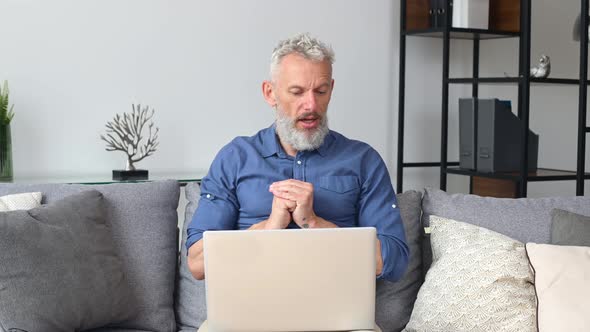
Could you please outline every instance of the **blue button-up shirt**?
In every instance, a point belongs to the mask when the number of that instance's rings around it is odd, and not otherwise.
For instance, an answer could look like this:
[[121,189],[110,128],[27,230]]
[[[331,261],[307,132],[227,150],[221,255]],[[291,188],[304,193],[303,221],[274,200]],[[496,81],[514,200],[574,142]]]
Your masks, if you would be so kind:
[[[274,182],[290,179],[295,179],[311,183],[314,188],[313,207],[316,215],[341,227],[375,227],[380,241],[383,260],[383,270],[379,278],[398,280],[406,269],[409,251],[406,243],[404,230],[395,194],[385,164],[377,152],[367,144],[349,139],[331,130],[318,150],[298,152],[295,157],[287,155],[280,144],[273,125],[251,137],[238,137],[221,149],[201,183],[201,200],[187,231],[187,248],[202,238],[203,232],[207,230],[224,230],[245,229],[268,218],[271,212],[273,196],[268,187]],[[299,228],[297,224],[291,222],[288,228]]]

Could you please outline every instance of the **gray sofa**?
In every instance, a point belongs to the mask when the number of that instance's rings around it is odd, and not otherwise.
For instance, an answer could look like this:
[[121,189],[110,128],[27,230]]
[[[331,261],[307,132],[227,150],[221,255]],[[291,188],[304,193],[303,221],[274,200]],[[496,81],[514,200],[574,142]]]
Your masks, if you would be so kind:
[[[11,184],[0,184],[0,196],[24,192],[42,192],[43,204],[56,203],[65,197],[93,189],[102,192],[105,218],[112,231],[114,246],[122,263],[123,272],[126,277],[126,295],[131,294],[132,299],[120,298],[121,294],[101,280],[95,280],[94,284],[78,284],[67,271],[51,271],[51,267],[43,268],[48,271],[42,277],[32,273],[21,273],[22,296],[12,294],[15,298],[9,303],[7,298],[2,295],[10,281],[10,267],[5,265],[5,274],[0,272],[0,324],[7,330],[34,332],[71,331],[79,327],[92,326],[89,322],[97,321],[97,317],[112,327],[97,328],[95,332],[110,331],[175,331],[174,299],[175,279],[178,255],[177,234],[177,210],[180,188],[176,181],[88,186],[82,185],[52,184],[27,185]],[[91,234],[74,234],[66,240],[47,243],[41,250],[57,252],[58,247],[67,247],[77,255],[83,256],[85,251],[78,252],[78,246],[85,244],[76,242],[80,237]],[[85,287],[95,289],[95,298],[102,297],[106,291],[111,298],[119,298],[119,302],[110,302],[106,307],[87,307],[84,301],[92,303],[93,298],[79,298],[79,294],[87,294]],[[24,238],[29,248],[35,248],[40,238],[51,236],[52,229],[43,229],[35,235],[33,234]],[[95,270],[80,269],[76,271],[82,279],[92,278],[94,271],[100,271],[110,264],[104,260]],[[64,223],[76,226],[77,216],[92,208],[90,207],[67,217]],[[121,307],[120,301],[130,300],[129,305],[118,312],[108,312],[114,307]],[[81,312],[64,312],[64,308],[72,308],[71,302],[77,304]],[[108,322],[103,318],[108,316],[125,320],[118,322]],[[32,307],[30,301],[38,297],[44,301]],[[117,271],[110,271],[101,279],[106,280]],[[20,313],[27,315],[32,319],[14,317]],[[71,259],[65,253],[56,259]],[[32,264],[44,264],[31,257]],[[29,308],[32,312],[22,313],[21,308]],[[47,253],[46,260],[55,259]],[[6,249],[6,243],[1,243],[0,248]],[[68,280],[62,288],[63,277]],[[95,240],[89,235],[87,242]],[[35,290],[32,294],[27,291],[31,289]],[[103,251],[96,255],[106,255]],[[69,227],[63,227],[65,233]]]
[[[38,191],[43,192],[43,203],[53,203],[69,195],[94,189],[101,193],[105,203],[106,219],[112,230],[114,245],[122,262],[127,284],[134,297],[126,309],[130,312],[123,319],[107,323],[91,331],[96,332],[114,331],[118,332],[135,331],[195,331],[206,318],[204,282],[193,279],[187,267],[185,243],[187,226],[197,206],[200,195],[198,184],[192,183],[186,186],[187,204],[184,227],[178,240],[176,211],[180,192],[178,183],[174,181],[87,186],[58,184],[32,185],[0,184],[0,196],[14,193]],[[408,191],[398,195],[398,202],[401,210],[411,254],[410,265],[401,281],[394,283],[379,281],[377,285],[376,321],[384,331],[401,331],[409,320],[415,300],[430,262],[428,238],[424,235],[424,228],[431,214],[456,219],[491,229],[524,242],[532,241],[542,243],[549,241],[551,219],[550,211],[556,207],[583,214],[590,215],[590,197],[522,199],[494,199],[461,194],[451,195],[436,189],[426,189],[422,192]],[[8,325],[6,302],[2,302],[4,275],[0,274],[0,330],[20,327]],[[73,314],[60,312],[59,304],[47,303],[38,309],[50,315],[61,315],[70,319]],[[57,296],[74,291],[66,289],[54,289],[49,288]],[[52,332],[33,328],[21,329],[30,332]],[[15,305],[28,301],[24,298],[9,302]],[[182,243],[180,254],[177,249],[179,239]],[[80,321],[88,318],[82,312]],[[55,327],[54,331],[69,331]],[[77,326],[88,326],[76,321]],[[37,242],[31,237],[31,245]],[[99,271],[102,266],[95,266]]]

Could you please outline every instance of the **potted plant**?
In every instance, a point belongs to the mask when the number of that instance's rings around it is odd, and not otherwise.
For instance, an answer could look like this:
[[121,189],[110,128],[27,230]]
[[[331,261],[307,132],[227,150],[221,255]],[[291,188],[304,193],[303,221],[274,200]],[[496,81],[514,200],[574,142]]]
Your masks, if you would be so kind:
[[14,116],[13,105],[9,107],[9,95],[8,82],[6,80],[0,88],[0,181],[12,181],[13,177],[12,156],[10,123]]

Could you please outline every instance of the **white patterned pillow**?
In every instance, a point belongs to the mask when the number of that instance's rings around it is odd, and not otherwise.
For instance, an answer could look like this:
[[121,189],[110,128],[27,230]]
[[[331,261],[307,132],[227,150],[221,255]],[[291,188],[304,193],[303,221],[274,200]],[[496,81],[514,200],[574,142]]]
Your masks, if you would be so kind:
[[404,331],[436,331],[440,332],[481,331],[536,331],[536,304],[532,273],[529,268],[528,261],[523,243],[487,229],[469,224],[431,215],[430,220],[433,263],[418,294],[410,321]]
[[8,195],[0,197],[0,212],[10,211],[17,210],[28,210],[37,207],[41,205],[42,193],[40,192],[34,192],[30,193],[24,193]]

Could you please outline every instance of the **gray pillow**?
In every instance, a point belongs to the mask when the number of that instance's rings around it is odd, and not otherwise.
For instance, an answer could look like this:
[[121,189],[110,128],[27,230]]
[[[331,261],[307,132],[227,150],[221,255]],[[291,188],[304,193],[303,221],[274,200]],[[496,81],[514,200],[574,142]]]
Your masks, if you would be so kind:
[[132,291],[137,301],[135,308],[138,313],[132,318],[118,325],[117,328],[164,332],[176,331],[176,324],[174,314],[174,284],[178,255],[177,232],[178,216],[177,211],[180,188],[177,181],[170,180],[144,183],[121,183],[102,185],[38,184],[0,184],[0,196],[15,193],[39,191],[43,193],[44,203],[50,203],[69,195],[90,189],[98,190],[103,194],[107,209],[107,220],[111,222],[115,246],[124,261],[125,273],[131,284]]
[[[377,281],[376,306],[376,322],[384,332],[395,331],[401,331],[409,320],[416,297],[422,281],[422,271],[421,246],[422,228],[420,224],[421,204],[421,193],[414,191],[410,191],[397,195],[397,197],[405,229],[407,241],[410,248],[410,260],[408,268],[403,278],[399,281],[394,283],[383,280]],[[178,293],[175,307],[179,331],[193,331],[201,325],[206,318],[205,282],[194,279],[192,275],[188,269],[186,251],[184,244],[186,240],[186,230],[198,205],[200,194],[200,186],[195,183],[191,183],[186,186],[185,191],[188,202],[186,209],[184,228],[182,232],[181,262],[179,268],[177,289]]]
[[574,246],[590,246],[590,217],[559,209],[554,209],[551,213],[552,219],[551,240],[551,244]]
[[524,243],[530,242],[543,243],[549,243],[550,237],[551,217],[550,212],[555,208],[560,208],[584,214],[590,214],[590,197],[583,196],[563,197],[531,198],[522,198],[518,199],[504,198],[480,197],[475,195],[459,194],[449,194],[438,189],[426,188],[423,203],[424,214],[422,219],[424,224],[428,226],[428,219],[431,215],[435,215],[480,226],[510,237]]
[[406,236],[406,240],[410,250],[410,257],[408,267],[403,277],[398,281],[393,283],[385,280],[378,280],[376,291],[376,322],[383,332],[397,331],[401,331],[409,321],[416,298],[423,281],[422,272],[422,256],[421,249],[423,233],[423,228],[420,221],[421,211],[421,205],[422,193],[414,191],[408,191],[397,195],[398,205],[400,209]]
[[123,271],[123,263],[116,250],[110,225],[106,220],[105,203],[101,193],[91,189],[68,197],[60,201],[33,209],[0,213],[0,320],[6,329],[18,329],[26,331],[74,331],[98,327],[124,321],[134,315],[133,294]]
[[[520,199],[483,197],[465,194],[449,194],[441,190],[426,187],[422,206],[423,210],[422,223],[427,226],[430,215],[435,215],[468,223],[488,229],[510,237],[524,243],[530,242],[541,243],[549,243],[550,239],[551,217],[551,209],[560,208],[590,216],[590,197],[584,196],[535,198],[518,198]],[[426,254],[424,260],[425,270],[429,267],[431,260]],[[429,252],[429,243],[425,241],[425,253]]]
[[187,255],[187,251],[185,246],[187,235],[187,228],[198,205],[201,193],[199,183],[188,183],[185,189],[185,195],[188,202],[186,206],[184,226],[182,232],[181,248],[179,270],[177,274],[177,292],[175,304],[175,310],[178,330],[182,332],[187,331],[194,332],[206,319],[205,281],[195,280],[188,268]]

